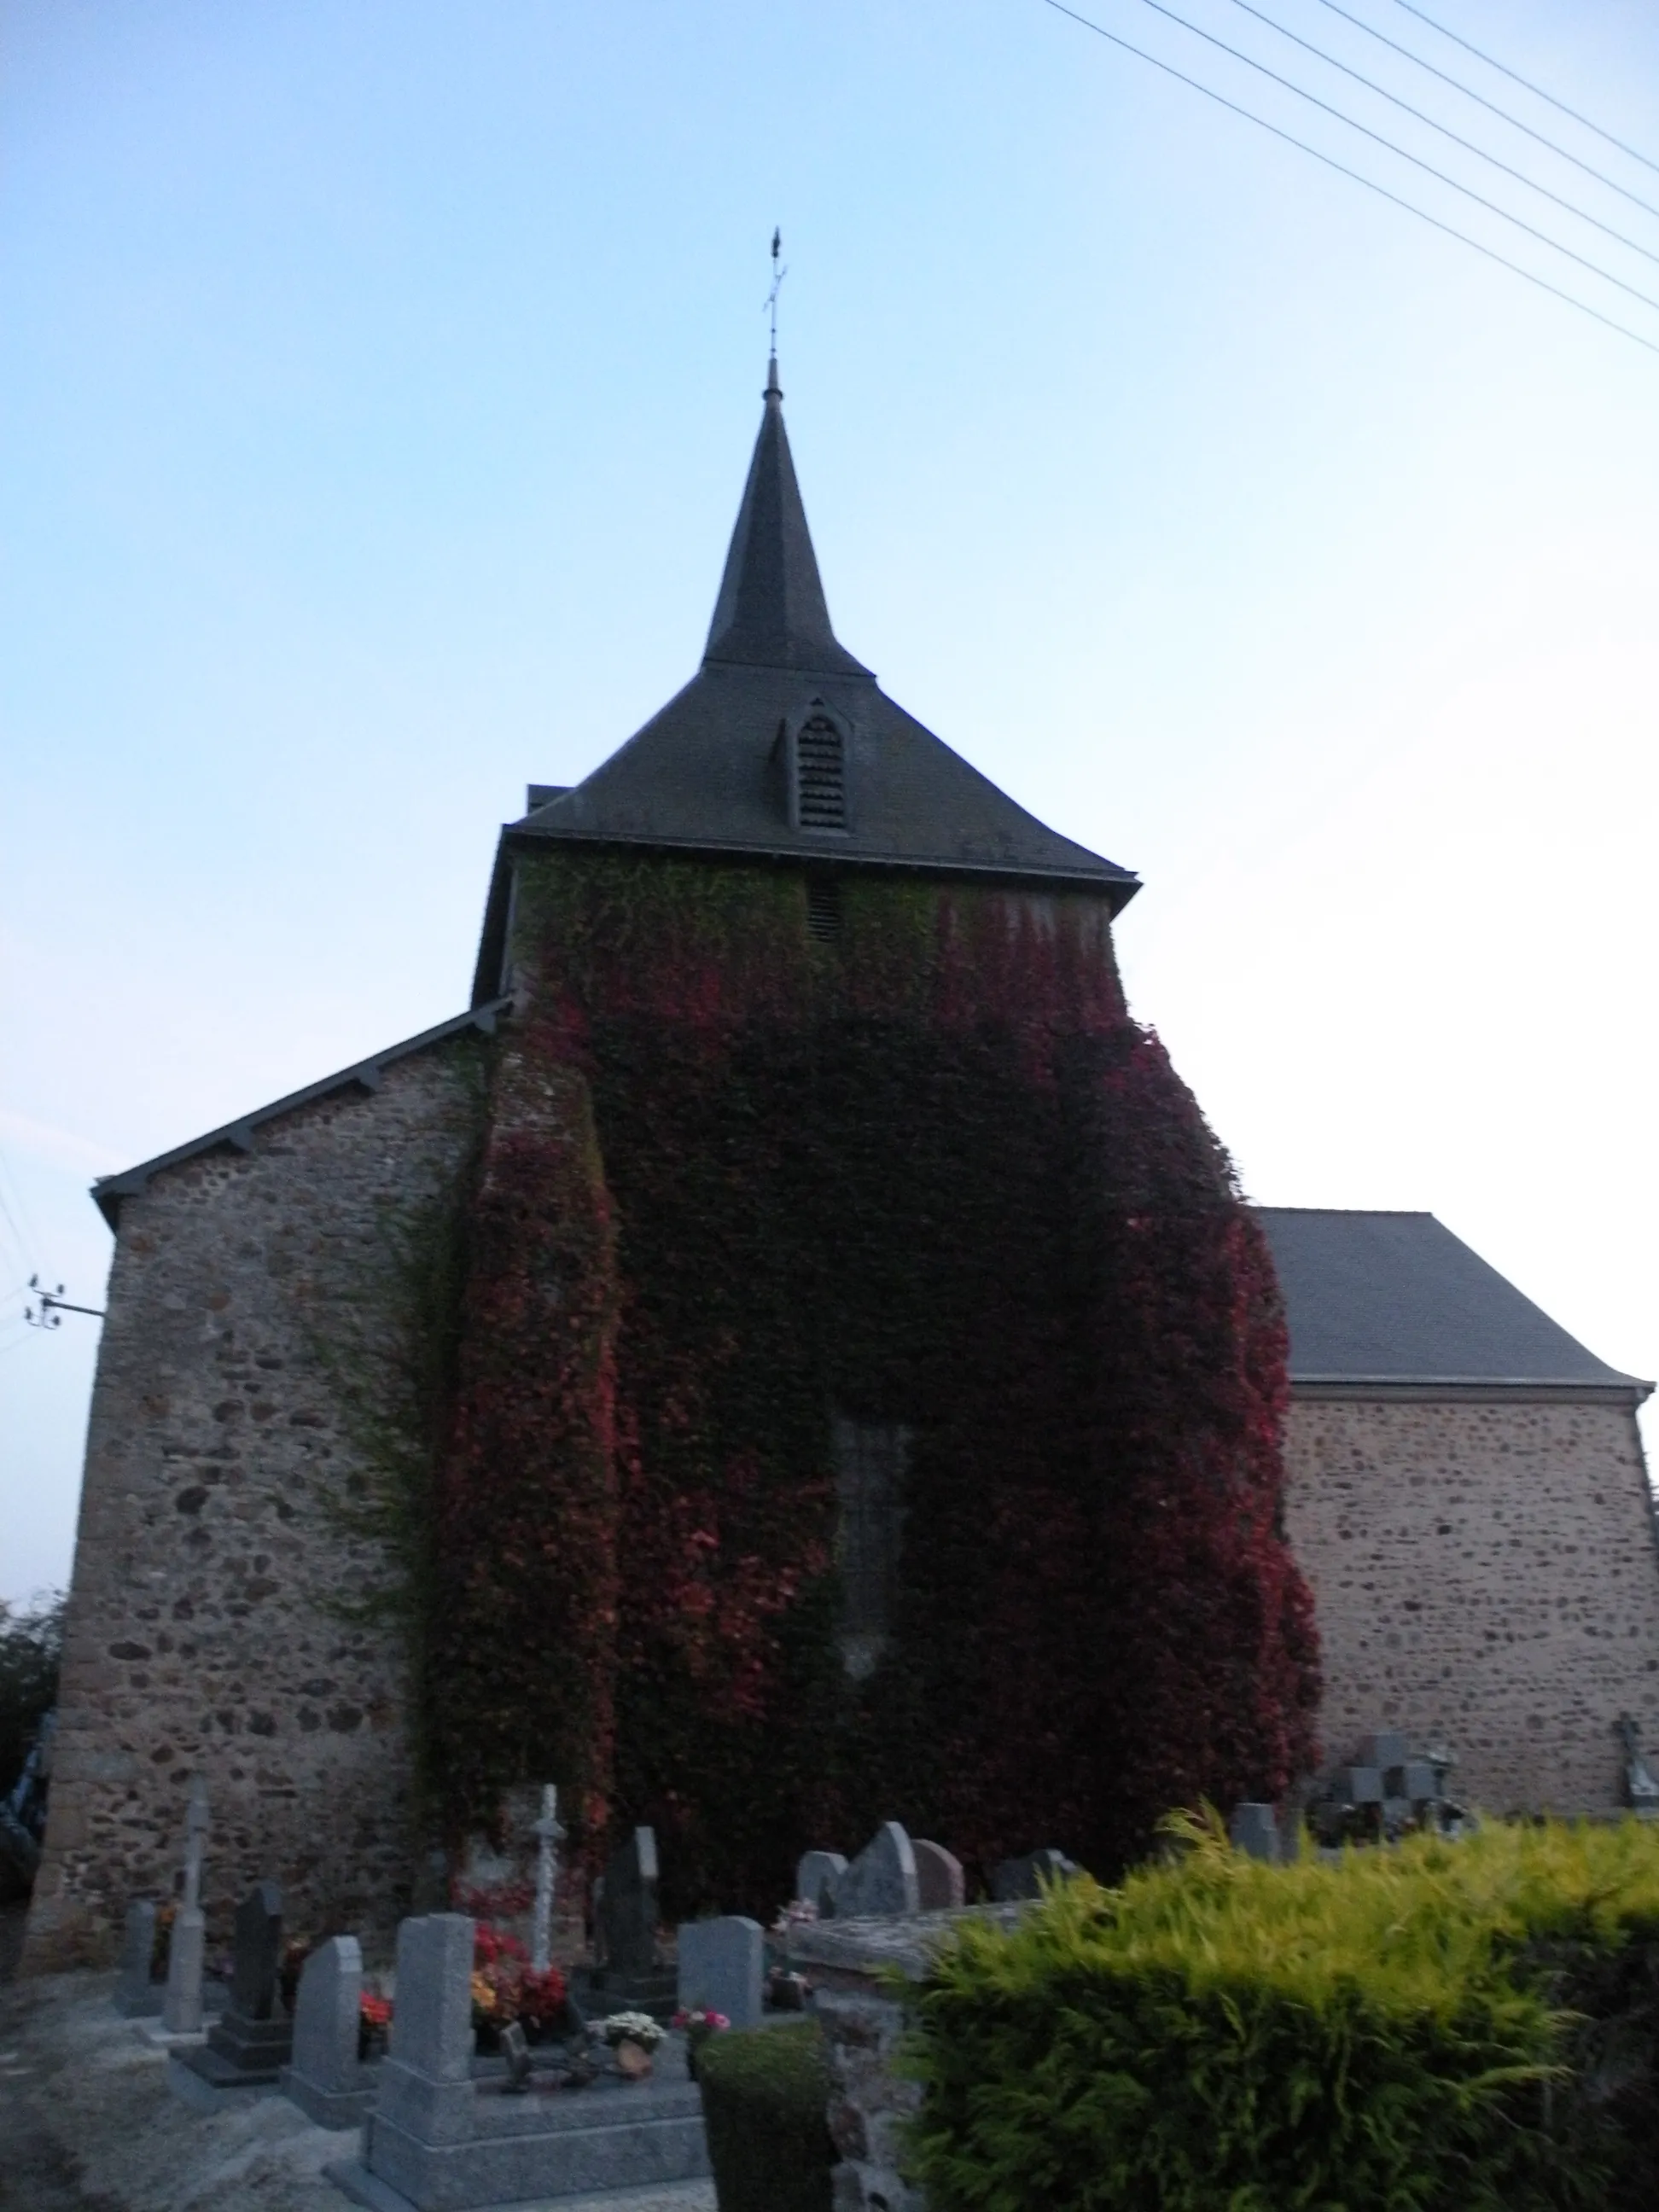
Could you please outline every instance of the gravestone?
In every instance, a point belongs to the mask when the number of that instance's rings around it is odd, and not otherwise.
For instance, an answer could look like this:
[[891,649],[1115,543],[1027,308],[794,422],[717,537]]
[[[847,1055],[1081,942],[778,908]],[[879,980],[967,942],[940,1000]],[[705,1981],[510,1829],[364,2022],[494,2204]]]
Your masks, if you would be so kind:
[[281,2011],[276,1988],[282,1948],[282,1903],[277,1884],[263,1881],[252,1886],[236,1911],[230,2000],[225,2014],[210,2032],[206,2044],[171,2062],[170,2079],[180,2094],[193,2101],[201,2101],[172,2069],[180,2069],[219,2094],[274,2086],[291,2055],[292,2027]]
[[204,2017],[203,1979],[205,1954],[205,1921],[200,1903],[201,1872],[209,1820],[208,1800],[202,1776],[192,1778],[186,1810],[186,1840],[182,1894],[170,1929],[167,1984],[162,2008],[163,2027],[172,2035],[185,2036],[200,2033]]
[[379,2208],[425,2207],[452,2212],[612,2192],[677,2194],[671,2185],[705,2177],[708,2171],[699,2088],[686,2076],[684,2039],[673,2034],[659,2048],[653,2079],[630,2084],[608,2071],[587,2086],[550,2094],[519,2093],[526,2053],[511,2044],[499,2074],[472,2067],[471,2015],[474,1923],[463,1915],[444,1914],[404,1922],[399,1930],[391,2055],[380,2065],[374,2105],[364,2122],[359,2155],[325,2168],[327,2178],[355,2203]]
[[294,2008],[292,2063],[282,2068],[279,2079],[282,2093],[319,2126],[341,2129],[356,2126],[373,2103],[374,2071],[358,2058],[362,1976],[362,1952],[356,1936],[344,1936],[328,1939],[305,1960]]
[[572,1975],[573,1996],[584,2014],[639,2008],[666,2021],[675,2008],[676,1980],[673,1969],[664,1966],[658,1952],[658,1856],[653,1830],[636,1827],[611,1855],[600,1881],[596,1884],[596,1926],[601,1965]]
[[681,1924],[678,1933],[678,2002],[681,2010],[714,2010],[725,2014],[733,2029],[757,2027],[762,2024],[765,1937],[760,1924],[749,1917],[733,1916]]
[[843,1854],[816,1850],[806,1852],[798,1863],[795,1881],[795,1898],[812,1903],[822,1915],[830,1909],[830,1903],[836,1881],[845,1873],[848,1863]]
[[1246,1855],[1270,1863],[1277,1863],[1281,1854],[1275,1809],[1271,1803],[1255,1801],[1243,1801],[1235,1807],[1229,1825],[1229,1837],[1234,1849]]
[[605,1871],[605,1890],[601,1905],[606,1967],[616,1976],[625,1978],[650,1975],[658,1968],[657,1935],[659,1869],[654,1831],[640,1826],[609,1856]]
[[994,1902],[1011,1902],[1037,1899],[1042,1893],[1042,1885],[1071,1876],[1079,1869],[1059,1850],[1046,1848],[1000,1863],[992,1876],[992,1895]]
[[157,1907],[152,1899],[131,1903],[126,1916],[119,1978],[114,2001],[117,2009],[126,2018],[140,2018],[159,2014],[162,2008],[164,1985],[152,1978]]
[[833,1895],[836,1918],[912,1915],[921,1909],[916,1859],[909,1837],[899,1823],[889,1820],[836,1881]]
[[963,1867],[955,1856],[937,1844],[926,1839],[913,1839],[912,1847],[915,1859],[921,1911],[927,1911],[960,1909],[965,1905],[965,1882]]

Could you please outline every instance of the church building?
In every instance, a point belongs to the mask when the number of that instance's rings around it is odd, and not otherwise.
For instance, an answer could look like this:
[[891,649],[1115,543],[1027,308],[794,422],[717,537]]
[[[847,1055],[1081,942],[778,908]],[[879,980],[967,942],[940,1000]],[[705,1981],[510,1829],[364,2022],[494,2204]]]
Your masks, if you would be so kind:
[[110,1957],[128,1901],[170,1892],[191,1777],[204,1777],[213,1814],[205,1901],[218,1918],[252,1880],[276,1878],[295,1930],[386,1925],[433,1887],[513,1788],[556,1780],[589,1864],[620,1825],[656,1826],[669,1909],[775,1910],[804,1847],[854,1848],[884,1817],[938,1837],[981,1875],[1000,1856],[1054,1843],[1105,1875],[1133,1860],[1171,1805],[1281,1797],[1373,1728],[1445,1744],[1462,1794],[1494,1809],[1611,1810],[1620,1801],[1619,1717],[1659,1713],[1659,1556],[1634,1413],[1650,1387],[1603,1366],[1428,1216],[1252,1209],[1194,1099],[1124,1003],[1111,933],[1139,878],[1036,820],[893,701],[833,633],[791,459],[775,365],[701,669],[644,727],[574,788],[530,785],[526,815],[501,832],[470,1006],[449,1020],[96,1186],[116,1245],[90,1424],[47,1832],[25,1957],[36,1968]]

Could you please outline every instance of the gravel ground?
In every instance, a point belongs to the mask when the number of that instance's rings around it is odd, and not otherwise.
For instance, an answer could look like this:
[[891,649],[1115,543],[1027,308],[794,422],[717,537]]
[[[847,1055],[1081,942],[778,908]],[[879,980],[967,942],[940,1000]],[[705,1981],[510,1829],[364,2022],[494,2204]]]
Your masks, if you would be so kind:
[[[173,2096],[166,2086],[166,2057],[112,2009],[113,1975],[76,1973],[0,1985],[0,2205],[7,2212],[342,2212],[347,2200],[321,2175],[323,2164],[350,2154],[352,2136],[316,2128],[289,2102],[274,2095],[212,2115],[198,2114]],[[563,2201],[561,2212],[716,2212],[712,2182],[623,2197]]]

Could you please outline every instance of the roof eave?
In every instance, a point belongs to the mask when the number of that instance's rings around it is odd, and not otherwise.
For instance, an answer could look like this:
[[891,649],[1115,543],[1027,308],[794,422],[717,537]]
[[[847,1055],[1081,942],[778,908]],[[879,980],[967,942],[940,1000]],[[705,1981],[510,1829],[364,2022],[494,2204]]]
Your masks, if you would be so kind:
[[501,998],[470,1010],[323,1079],[127,1170],[98,1179],[92,1187],[92,1195],[112,1230],[118,1229],[121,1200],[142,1193],[155,1173],[221,1148],[246,1153],[252,1151],[253,1130],[332,1093],[354,1085],[370,1094],[379,1090],[384,1068],[470,1029],[493,1035],[497,1018],[511,1006],[510,999]]
[[1427,1402],[1603,1403],[1637,1408],[1653,1394],[1654,1382],[1612,1373],[1602,1378],[1579,1378],[1323,1374],[1302,1374],[1292,1370],[1288,1378],[1292,1398],[1305,1401]]
[[505,827],[502,845],[527,851],[548,844],[570,845],[593,849],[623,848],[635,851],[684,852],[706,856],[797,866],[832,866],[971,880],[989,879],[1008,885],[1093,891],[1109,899],[1115,917],[1142,886],[1140,878],[1125,872],[1103,874],[1085,870],[1049,869],[1029,864],[847,850],[826,840],[823,847],[755,842],[585,832],[519,823]]

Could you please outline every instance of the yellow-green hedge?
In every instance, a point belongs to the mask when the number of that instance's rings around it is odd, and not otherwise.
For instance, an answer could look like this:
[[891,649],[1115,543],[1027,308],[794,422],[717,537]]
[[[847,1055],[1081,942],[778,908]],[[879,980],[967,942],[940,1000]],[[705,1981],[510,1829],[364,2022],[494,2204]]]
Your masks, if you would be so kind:
[[1659,2022],[1659,1831],[1630,1823],[1492,1826],[1458,1843],[1420,1836],[1398,1847],[1274,1869],[1231,1851],[1218,1829],[1187,1822],[1181,1856],[1105,1890],[1085,1877],[1056,1888],[1011,1932],[967,1923],[918,1996],[911,2060],[927,2088],[913,2154],[933,2212],[1089,2212],[1158,2207],[1161,2212],[1413,2212],[1659,2204],[1659,2101],[1655,2095],[1656,2022]]

